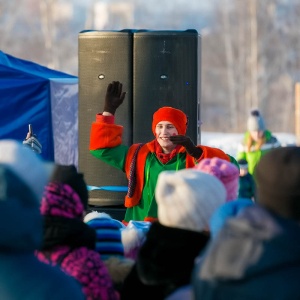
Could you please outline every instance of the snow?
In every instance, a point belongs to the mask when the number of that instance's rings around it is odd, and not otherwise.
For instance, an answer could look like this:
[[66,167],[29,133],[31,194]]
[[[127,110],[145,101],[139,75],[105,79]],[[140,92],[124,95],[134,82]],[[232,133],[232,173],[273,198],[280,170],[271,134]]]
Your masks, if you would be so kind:
[[[244,133],[233,133],[211,132],[201,132],[201,144],[204,145],[218,148],[222,150],[226,153],[234,157],[236,157],[238,147],[239,143],[243,140]],[[281,145],[285,147],[285,146],[296,145],[296,137],[294,134],[286,133],[272,133],[277,138]]]

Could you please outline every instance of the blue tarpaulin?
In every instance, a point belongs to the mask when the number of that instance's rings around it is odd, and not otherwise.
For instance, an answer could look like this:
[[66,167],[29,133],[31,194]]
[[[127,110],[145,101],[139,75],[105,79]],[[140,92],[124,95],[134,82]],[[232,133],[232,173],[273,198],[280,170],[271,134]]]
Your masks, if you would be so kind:
[[65,164],[73,164],[77,165],[78,155],[78,122],[77,118],[78,114],[78,77],[50,69],[35,63],[17,58],[0,51],[0,139],[16,139],[21,141],[25,138],[28,131],[28,124],[32,124],[33,131],[42,145],[42,157],[47,160],[50,160]]

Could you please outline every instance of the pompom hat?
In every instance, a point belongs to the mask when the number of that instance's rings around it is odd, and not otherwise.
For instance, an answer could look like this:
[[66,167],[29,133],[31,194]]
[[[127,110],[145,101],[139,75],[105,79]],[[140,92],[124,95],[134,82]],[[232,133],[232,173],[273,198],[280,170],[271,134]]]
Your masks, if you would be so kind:
[[236,199],[238,194],[239,182],[239,169],[232,163],[222,159],[215,157],[213,158],[207,158],[200,161],[194,168],[197,170],[216,176],[224,185],[226,189],[227,194],[226,201],[231,201]]
[[219,179],[209,174],[192,169],[184,169],[177,171],[164,171],[159,174],[155,191],[155,195],[158,206],[158,219],[161,224],[165,226],[200,232],[209,229],[209,220],[214,211],[222,204],[225,203],[226,195],[226,191]]
[[96,251],[100,253],[103,260],[108,260],[111,256],[123,258],[124,256],[124,248],[122,243],[121,232],[121,228],[124,228],[124,225],[119,221],[114,219],[109,215],[105,213],[101,213],[96,211],[92,211],[85,216],[84,221],[87,224],[96,231]]
[[259,111],[260,110],[255,109],[250,112],[250,115],[247,121],[247,127],[248,131],[264,131],[265,129],[265,123],[263,118]]
[[172,123],[175,127],[180,135],[185,135],[187,128],[187,117],[185,113],[178,109],[177,109],[170,107],[163,107],[159,109],[153,114],[152,131],[155,136],[155,129],[157,124],[162,121],[168,121]]

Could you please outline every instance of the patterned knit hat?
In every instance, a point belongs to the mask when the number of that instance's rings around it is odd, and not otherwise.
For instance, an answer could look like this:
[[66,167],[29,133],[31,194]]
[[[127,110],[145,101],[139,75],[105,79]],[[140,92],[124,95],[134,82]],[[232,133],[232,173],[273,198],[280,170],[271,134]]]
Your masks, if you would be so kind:
[[158,219],[161,224],[165,226],[200,232],[209,229],[209,220],[213,212],[223,203],[225,203],[226,195],[226,191],[222,183],[216,177],[209,174],[192,169],[184,169],[177,171],[164,171],[159,174],[156,187],[155,194],[158,206]]
[[155,137],[155,129],[157,124],[162,121],[168,121],[172,123],[175,127],[180,135],[185,135],[187,128],[187,124],[188,122],[186,114],[180,110],[170,107],[163,107],[159,109],[153,114],[152,131]]
[[82,219],[84,211],[84,207],[82,202],[79,196],[70,185],[56,182],[50,182],[45,189],[40,208],[41,214],[45,216],[51,216],[69,218],[73,218]]
[[265,129],[265,124],[264,120],[259,111],[260,110],[255,109],[250,112],[250,115],[247,121],[247,127],[248,131],[264,131]]
[[122,242],[121,233],[121,229],[125,227],[120,221],[111,218],[108,214],[95,211],[93,211],[85,215],[84,222],[96,231],[96,251],[100,253],[102,260],[106,260],[112,256],[122,258],[124,258],[124,248]]
[[194,168],[197,170],[216,176],[224,185],[226,189],[227,194],[226,201],[231,201],[236,199],[238,195],[239,181],[239,169],[232,163],[222,159],[215,157],[213,158],[207,158],[200,161]]

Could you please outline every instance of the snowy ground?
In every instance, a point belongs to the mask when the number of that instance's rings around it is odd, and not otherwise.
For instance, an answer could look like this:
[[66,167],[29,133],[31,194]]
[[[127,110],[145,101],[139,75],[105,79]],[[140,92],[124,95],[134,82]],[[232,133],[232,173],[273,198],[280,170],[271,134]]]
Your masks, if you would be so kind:
[[[244,134],[234,134],[218,132],[201,132],[201,144],[222,149],[225,152],[235,157],[236,156],[238,144],[242,141]],[[277,137],[282,146],[295,145],[296,143],[296,137],[294,134],[284,133],[273,133],[273,135]]]

